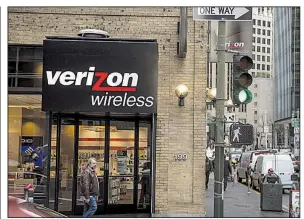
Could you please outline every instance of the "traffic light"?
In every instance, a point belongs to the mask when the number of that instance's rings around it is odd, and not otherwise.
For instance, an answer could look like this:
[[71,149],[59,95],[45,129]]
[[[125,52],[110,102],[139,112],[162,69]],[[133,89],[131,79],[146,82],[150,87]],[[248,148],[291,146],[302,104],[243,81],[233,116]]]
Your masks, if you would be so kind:
[[252,59],[248,56],[234,55],[233,58],[233,75],[232,73],[233,81],[232,100],[234,105],[246,104],[250,103],[252,101],[253,97],[252,93],[247,89],[252,83],[253,80],[251,75],[247,72],[252,68],[253,64],[253,63]]

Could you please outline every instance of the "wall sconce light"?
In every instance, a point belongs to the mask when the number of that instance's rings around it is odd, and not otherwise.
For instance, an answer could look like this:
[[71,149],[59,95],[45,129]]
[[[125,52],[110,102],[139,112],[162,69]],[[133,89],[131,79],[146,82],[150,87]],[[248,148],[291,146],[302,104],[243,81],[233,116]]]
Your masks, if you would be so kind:
[[216,88],[209,88],[207,89],[206,90],[206,103],[209,105],[213,105],[213,107],[216,101]]
[[175,88],[175,92],[177,96],[178,98],[179,96],[179,100],[178,105],[180,106],[184,106],[184,99],[188,94],[188,89],[185,85],[181,84],[179,85]]

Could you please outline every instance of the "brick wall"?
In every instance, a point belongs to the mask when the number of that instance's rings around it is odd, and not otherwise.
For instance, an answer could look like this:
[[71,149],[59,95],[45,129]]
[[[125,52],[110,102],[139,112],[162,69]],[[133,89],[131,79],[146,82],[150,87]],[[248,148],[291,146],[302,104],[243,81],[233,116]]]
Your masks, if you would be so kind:
[[[156,214],[190,214],[203,215],[205,211],[205,176],[204,172],[206,139],[205,120],[206,59],[207,43],[207,22],[193,22],[192,17],[192,9],[188,10],[188,50],[186,59],[177,59],[177,44],[178,40],[177,25],[179,18],[179,8],[163,8],[159,7],[139,8],[68,8],[9,8],[9,43],[36,44],[41,44],[45,36],[60,35],[75,35],[80,29],[92,28],[106,30],[113,38],[142,38],[157,39],[159,47],[158,109],[156,143]],[[185,107],[178,107],[178,99],[175,94],[175,87],[180,84],[185,84],[189,89],[189,93],[185,100]],[[188,158],[186,161],[175,161],[174,155],[179,153],[187,154]]]

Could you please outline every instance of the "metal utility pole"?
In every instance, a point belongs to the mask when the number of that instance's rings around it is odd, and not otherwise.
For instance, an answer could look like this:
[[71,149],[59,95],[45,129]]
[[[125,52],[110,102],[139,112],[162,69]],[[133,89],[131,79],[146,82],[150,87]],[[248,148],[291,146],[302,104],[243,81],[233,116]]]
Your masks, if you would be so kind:
[[215,105],[216,113],[216,130],[215,153],[215,172],[214,195],[214,218],[222,218],[224,210],[224,201],[223,203],[224,197],[223,195],[224,191],[224,181],[223,183],[224,175],[224,116],[225,94],[225,81],[226,77],[225,66],[225,37],[226,25],[225,21],[218,21],[218,40],[217,53],[217,81],[216,86],[217,90],[216,95],[216,107]]

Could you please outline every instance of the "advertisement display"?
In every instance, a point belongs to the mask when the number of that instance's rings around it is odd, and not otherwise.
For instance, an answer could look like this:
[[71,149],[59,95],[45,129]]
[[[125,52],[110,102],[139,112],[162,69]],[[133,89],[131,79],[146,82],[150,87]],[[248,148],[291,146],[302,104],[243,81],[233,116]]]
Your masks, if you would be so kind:
[[43,150],[41,150],[43,142],[43,137],[41,136],[22,136],[21,139],[21,148],[22,162],[23,164],[30,163],[34,163],[34,166],[39,166],[41,169],[43,166]]
[[121,174],[128,174],[128,158],[127,151],[125,150],[123,151],[117,151],[117,172]]
[[44,58],[43,65],[42,111],[73,112],[104,112],[127,113],[156,113],[157,105],[158,55],[158,46],[155,40],[74,40],[67,38],[60,39],[50,39],[44,40],[43,49]]
[[[252,56],[252,48],[253,26],[253,21],[244,21],[240,22],[236,21],[227,21],[226,24],[226,52],[227,50],[226,57],[226,62],[232,62],[233,58],[233,55],[237,54],[244,55]],[[210,58],[210,62],[217,62],[217,54],[218,30],[218,21],[211,21],[211,27]]]

